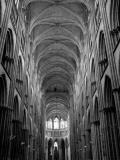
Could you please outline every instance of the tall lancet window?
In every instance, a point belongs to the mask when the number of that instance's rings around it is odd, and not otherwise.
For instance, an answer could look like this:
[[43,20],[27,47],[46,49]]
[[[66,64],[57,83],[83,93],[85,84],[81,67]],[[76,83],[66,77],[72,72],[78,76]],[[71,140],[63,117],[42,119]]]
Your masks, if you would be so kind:
[[47,123],[47,127],[48,129],[52,129],[52,119],[49,119]]
[[65,128],[64,120],[62,118],[60,122],[60,127],[61,129]]
[[68,121],[63,122],[66,123],[64,125],[66,129],[68,127],[67,122]]
[[59,119],[56,117],[55,116],[54,123],[54,129],[59,129]]

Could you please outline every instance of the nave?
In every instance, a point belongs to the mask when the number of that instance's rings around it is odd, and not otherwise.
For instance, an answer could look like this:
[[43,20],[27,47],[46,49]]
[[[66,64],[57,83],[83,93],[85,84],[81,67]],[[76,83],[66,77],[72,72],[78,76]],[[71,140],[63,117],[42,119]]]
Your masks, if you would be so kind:
[[120,0],[0,0],[0,160],[120,160]]

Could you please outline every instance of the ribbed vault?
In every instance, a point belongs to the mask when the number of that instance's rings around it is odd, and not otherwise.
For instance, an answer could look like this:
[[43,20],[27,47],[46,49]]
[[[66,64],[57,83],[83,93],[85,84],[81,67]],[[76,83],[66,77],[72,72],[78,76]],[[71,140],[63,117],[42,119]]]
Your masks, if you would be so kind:
[[89,14],[92,7],[92,1],[88,0],[25,0],[26,14],[26,20],[29,27],[28,32],[31,42],[30,44],[31,48],[31,53],[35,64],[35,68],[39,82],[40,88],[44,94],[45,97],[46,113],[47,118],[53,116],[58,115],[65,119],[68,115],[70,106],[69,101],[70,103],[70,97],[73,91],[74,91],[75,77],[80,66],[81,56],[84,52],[84,47],[88,30]]

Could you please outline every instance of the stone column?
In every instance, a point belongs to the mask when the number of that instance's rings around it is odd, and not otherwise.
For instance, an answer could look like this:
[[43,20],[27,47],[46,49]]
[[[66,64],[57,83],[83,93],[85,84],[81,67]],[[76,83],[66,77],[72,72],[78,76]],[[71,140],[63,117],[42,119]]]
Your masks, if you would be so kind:
[[68,145],[65,141],[65,160],[68,160]]
[[[104,107],[105,107],[103,94],[102,90],[102,86],[100,76],[100,69],[98,65],[96,67],[97,78],[96,82],[98,83],[96,83],[98,94],[98,103],[99,109],[100,125],[100,143],[102,151],[101,154],[101,158],[104,160],[110,159],[109,158],[109,149],[107,148],[108,144],[107,138],[107,134],[105,122],[104,111]],[[99,54],[99,49],[97,52],[98,56]],[[91,117],[91,123],[93,120],[92,118],[94,117]],[[92,129],[94,125],[93,124],[92,122]],[[93,134],[90,135],[94,135],[94,133],[95,132],[92,132]],[[94,137],[93,139],[92,137],[92,143],[93,141]],[[92,149],[93,147],[93,142],[92,144]],[[95,60],[98,61],[98,59]],[[98,64],[98,62],[95,63]],[[94,154],[94,149],[93,152]],[[91,106],[92,108],[92,105]]]
[[1,120],[2,124],[1,122],[0,130],[1,128],[0,132],[2,136],[1,137],[0,144],[1,146],[0,151],[0,155],[1,159],[6,159],[8,158],[9,146],[8,147],[9,143],[8,145],[9,140],[13,140],[11,139],[9,139],[8,129],[10,129],[9,126],[9,121],[10,115],[12,112],[12,111],[8,106],[4,106],[0,105],[0,109],[1,115],[3,118]]
[[48,160],[48,141],[46,140],[45,148],[46,160]]
[[52,160],[54,160],[54,121],[52,117],[52,134],[53,138],[52,149]]
[[73,159],[74,157],[74,135],[73,137],[74,129],[74,113],[73,115],[74,111],[74,104],[73,95],[71,95],[70,98],[70,150],[71,156],[70,154],[71,160],[75,160]]
[[59,139],[59,145],[58,143],[59,147],[58,145],[59,155],[59,160],[63,160],[61,158],[61,141]]
[[52,150],[52,160],[54,160],[54,140],[53,138]]
[[41,152],[42,154],[41,155],[42,159],[45,159],[45,97],[43,93],[41,100],[40,104],[41,102],[41,115],[42,115],[41,119],[41,123],[43,130],[41,130],[41,140],[42,138],[41,143],[42,147]]

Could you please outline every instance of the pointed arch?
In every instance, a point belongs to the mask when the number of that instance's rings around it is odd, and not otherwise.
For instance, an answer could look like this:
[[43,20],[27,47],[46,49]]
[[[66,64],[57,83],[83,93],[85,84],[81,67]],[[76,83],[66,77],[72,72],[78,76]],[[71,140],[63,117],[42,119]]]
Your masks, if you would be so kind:
[[8,73],[10,73],[10,70],[13,63],[14,62],[13,57],[14,46],[13,35],[12,30],[9,28],[7,32],[4,46],[2,60],[2,64],[4,68],[5,68]]
[[24,109],[23,114],[23,122],[22,120],[23,125],[23,129],[26,129],[27,127],[27,116],[26,109]]
[[28,94],[28,85],[29,83],[27,74],[26,73],[25,80],[25,95],[27,98]]
[[17,76],[16,81],[18,85],[18,86],[20,89],[23,84],[23,69],[22,60],[21,56],[18,57],[17,70]]
[[120,1],[118,0],[111,0],[110,9],[110,22],[111,32],[113,39],[114,46],[116,46],[120,38]]
[[112,29],[116,29],[118,25],[119,27],[120,24],[120,13],[119,8],[120,10],[120,4],[119,0],[111,0],[110,9],[110,24]]
[[95,66],[94,59],[92,59],[91,70],[91,92],[92,96],[93,96],[96,90],[96,84],[95,71]]
[[107,52],[106,48],[105,39],[103,31],[100,32],[99,41],[99,53],[98,57],[99,69],[100,77],[101,79],[108,65]]
[[[28,106],[28,93],[29,95],[28,90],[28,85],[29,81],[28,83],[28,77],[26,73],[25,80],[25,85],[24,83],[25,87],[25,103],[27,108]],[[31,98],[32,98],[32,97],[31,96]]]
[[13,119],[16,120],[19,118],[19,102],[17,94],[14,98],[13,109]]
[[95,98],[94,111],[94,121],[97,121],[95,122],[99,121],[99,111],[98,102],[98,98],[96,96]]
[[88,109],[89,104],[89,100],[88,102],[89,97],[88,84],[88,78],[86,77],[85,92],[86,96],[85,99],[86,97],[86,106]]

